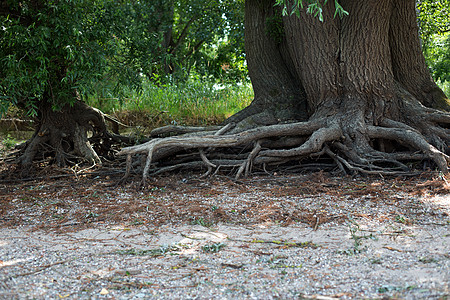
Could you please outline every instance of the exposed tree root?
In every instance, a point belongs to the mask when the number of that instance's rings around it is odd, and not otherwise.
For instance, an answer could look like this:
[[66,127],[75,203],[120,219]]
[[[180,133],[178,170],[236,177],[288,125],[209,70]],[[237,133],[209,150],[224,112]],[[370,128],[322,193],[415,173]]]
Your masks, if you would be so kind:
[[[105,116],[102,112],[79,101],[72,106],[68,106],[59,111],[54,111],[49,107],[43,107],[41,110],[42,113],[37,120],[35,132],[31,139],[19,147],[19,156],[16,162],[22,166],[22,174],[27,175],[32,167],[33,162],[37,160],[44,160],[48,157],[52,157],[52,162],[60,166],[77,163],[84,161],[92,165],[101,164],[100,155],[106,157],[114,157],[112,145],[117,144],[123,146],[132,144],[132,139],[124,136],[109,132],[105,123]],[[116,120],[106,117],[111,123]]]
[[[446,114],[433,110],[425,109],[421,121],[435,126],[424,128],[414,127],[410,124],[385,118],[376,125],[357,118],[338,113],[333,116],[312,119],[307,122],[302,122],[264,126],[236,133],[227,133],[227,127],[218,130],[215,135],[212,131],[199,131],[186,128],[181,136],[172,136],[164,138],[156,138],[141,145],[124,148],[117,154],[127,156],[127,169],[124,179],[130,174],[133,155],[140,154],[145,156],[146,160],[142,175],[142,180],[144,184],[150,173],[155,174],[183,168],[192,169],[204,168],[208,171],[202,176],[207,176],[225,167],[236,169],[235,177],[247,176],[255,166],[265,169],[268,165],[297,164],[303,160],[309,160],[319,157],[326,156],[334,162],[337,169],[344,173],[354,173],[388,175],[410,175],[416,173],[407,163],[416,161],[431,160],[439,171],[447,173],[450,159],[444,152],[449,140],[447,132],[441,125],[449,126],[450,120]],[[180,132],[179,128],[169,133],[166,127],[163,134],[170,134]],[[434,144],[439,144],[439,150]],[[170,160],[163,160],[169,156]],[[189,130],[194,133],[185,133]],[[392,149],[388,149],[390,144]]]

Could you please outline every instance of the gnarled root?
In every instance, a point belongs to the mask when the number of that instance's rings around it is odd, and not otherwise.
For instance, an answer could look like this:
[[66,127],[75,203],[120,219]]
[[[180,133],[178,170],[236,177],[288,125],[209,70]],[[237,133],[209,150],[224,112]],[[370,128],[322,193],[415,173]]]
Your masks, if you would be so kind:
[[[154,139],[144,144],[125,148],[120,151],[117,155],[123,155],[144,154],[147,156],[146,162],[143,173],[143,181],[145,182],[154,156],[164,157],[166,153],[174,153],[190,149],[225,148],[242,147],[244,148],[255,141],[262,139],[280,136],[301,135],[307,135],[320,128],[323,124],[322,120],[315,121],[278,125],[267,126],[253,129],[234,134],[225,135],[215,134],[211,134],[200,136],[194,136],[188,135]],[[217,163],[213,160],[206,161],[204,154],[198,155],[203,164],[208,167],[212,167],[212,165],[219,167],[223,165],[230,165],[230,159],[220,158]],[[232,160],[234,161],[231,165],[235,166],[242,165],[245,160]],[[130,169],[131,160],[127,159],[127,170]],[[270,163],[270,157],[265,160]],[[221,129],[218,133],[225,131]],[[278,161],[277,158],[272,161]],[[130,174],[127,172],[126,177]],[[224,128],[231,126],[227,125]]]
[[41,112],[34,135],[21,147],[17,161],[22,168],[22,174],[26,175],[32,167],[33,162],[37,160],[43,161],[50,157],[52,162],[60,166],[65,166],[67,163],[85,161],[92,165],[101,164],[100,155],[105,156],[112,155],[111,145],[116,144],[131,144],[131,138],[108,132],[105,122],[104,114],[100,111],[85,104],[82,102],[78,101],[72,106],[66,106],[60,111],[54,111],[49,107],[42,107]]

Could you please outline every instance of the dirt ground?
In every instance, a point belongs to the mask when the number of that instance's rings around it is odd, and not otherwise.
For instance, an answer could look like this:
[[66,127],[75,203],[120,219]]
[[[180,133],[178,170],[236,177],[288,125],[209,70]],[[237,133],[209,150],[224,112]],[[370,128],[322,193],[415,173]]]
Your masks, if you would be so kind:
[[293,174],[255,174],[251,177],[236,181],[224,174],[200,179],[201,173],[180,173],[152,178],[146,187],[140,189],[138,175],[122,185],[117,186],[122,170],[104,168],[77,171],[73,169],[46,169],[27,182],[16,177],[14,167],[4,165],[0,177],[0,298],[11,299],[107,299],[293,299],[448,299],[450,292],[450,202],[448,177],[427,173],[410,178],[353,177],[335,177],[327,173]]

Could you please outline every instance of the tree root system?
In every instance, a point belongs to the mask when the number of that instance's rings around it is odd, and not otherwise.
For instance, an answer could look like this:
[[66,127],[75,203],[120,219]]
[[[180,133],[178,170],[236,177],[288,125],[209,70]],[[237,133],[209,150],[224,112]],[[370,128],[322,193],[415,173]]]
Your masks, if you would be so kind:
[[236,133],[232,130],[235,124],[229,124],[215,131],[205,130],[201,131],[176,128],[172,132],[170,127],[158,129],[158,132],[171,133],[175,135],[161,138],[155,138],[143,144],[124,148],[118,154],[127,156],[127,167],[124,179],[128,177],[133,165],[132,156],[141,156],[142,178],[144,184],[149,175],[181,169],[205,169],[204,177],[213,174],[224,168],[233,168],[235,179],[249,175],[253,168],[264,170],[272,166],[281,166],[288,168],[310,166],[316,162],[319,167],[324,165],[323,157],[328,159],[325,164],[343,173],[348,174],[410,175],[415,174],[417,166],[416,162],[427,162],[429,167],[434,168],[443,173],[448,173],[449,157],[446,153],[450,139],[449,132],[450,116],[446,113],[424,107],[416,101],[412,107],[406,107],[404,111],[414,112],[414,117],[410,115],[397,122],[388,118],[380,119],[376,125],[361,115],[360,110],[349,111],[324,117],[318,114],[311,117],[309,121],[262,126]]
[[50,108],[45,108],[41,109],[42,115],[38,117],[34,134],[28,141],[18,146],[19,151],[14,154],[18,157],[16,161],[22,170],[22,175],[26,177],[30,172],[33,167],[33,163],[47,161],[50,159],[50,164],[55,164],[61,167],[68,165],[73,165],[86,161],[89,165],[102,164],[101,157],[108,159],[114,159],[115,154],[120,146],[128,145],[132,145],[134,141],[129,137],[110,132],[107,128],[105,119],[115,123],[119,122],[78,100],[73,106],[67,106],[60,111],[54,111]]

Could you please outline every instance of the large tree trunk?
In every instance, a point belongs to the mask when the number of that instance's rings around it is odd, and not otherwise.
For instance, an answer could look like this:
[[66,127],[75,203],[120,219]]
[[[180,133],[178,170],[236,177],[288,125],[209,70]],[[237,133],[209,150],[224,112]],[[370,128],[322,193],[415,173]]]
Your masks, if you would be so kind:
[[[431,78],[421,51],[416,22],[414,0],[340,0],[341,4],[350,14],[341,19],[333,17],[335,9],[333,1],[328,1],[324,9],[324,23],[303,11],[297,16],[281,16],[279,7],[274,6],[274,0],[246,0],[245,33],[248,67],[255,94],[254,100],[249,107],[229,119],[226,123],[238,123],[237,129],[230,134],[213,139],[209,136],[200,141],[187,137],[151,141],[145,145],[122,149],[122,154],[148,153],[147,166],[144,171],[145,178],[154,152],[158,157],[169,148],[171,153],[182,148],[196,148],[211,147],[247,146],[253,142],[254,146],[247,159],[242,161],[238,174],[248,170],[251,164],[281,163],[327,153],[342,171],[356,171],[366,173],[398,174],[411,171],[402,161],[430,159],[441,172],[448,172],[448,155],[450,114],[446,112],[450,109],[449,101]],[[210,166],[221,164],[221,160],[209,161],[201,151],[200,156],[204,164]],[[250,127],[257,127],[263,125],[271,126],[242,131]],[[294,120],[299,123],[273,125]],[[289,140],[274,140],[283,136],[290,136]]]
[[[305,99],[310,119],[326,119],[329,128],[338,128],[343,138],[337,140],[354,153],[354,158],[361,158],[358,163],[366,163],[367,156],[380,155],[379,149],[374,149],[375,144],[383,150],[388,142],[383,139],[375,143],[369,132],[371,126],[392,127],[395,121],[419,131],[426,140],[443,152],[448,148],[448,131],[439,127],[440,123],[434,118],[426,117],[431,111],[420,105],[446,110],[450,108],[448,99],[432,80],[421,52],[414,1],[375,0],[367,1],[344,0],[340,2],[350,14],[342,19],[334,18],[334,4],[330,0],[324,9],[324,23],[302,10],[299,17],[286,15],[282,20],[283,32],[282,42],[276,48],[270,41],[270,32],[267,28],[268,19],[279,14],[272,1],[247,0],[246,5],[246,48],[249,62],[248,66],[255,93],[255,99],[251,106],[260,107],[267,113],[278,112],[280,106],[290,107],[292,114],[304,115]],[[306,98],[281,95],[275,101],[276,105],[270,103],[267,91],[273,86],[302,95],[306,94]],[[294,151],[267,151],[266,155],[292,155]],[[413,141],[405,141],[409,148]],[[443,169],[445,162],[439,163]]]

